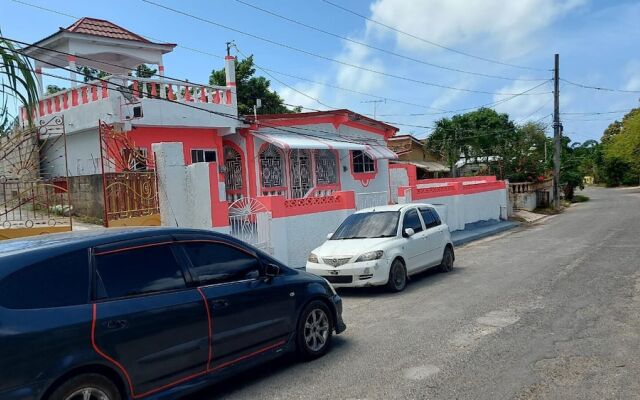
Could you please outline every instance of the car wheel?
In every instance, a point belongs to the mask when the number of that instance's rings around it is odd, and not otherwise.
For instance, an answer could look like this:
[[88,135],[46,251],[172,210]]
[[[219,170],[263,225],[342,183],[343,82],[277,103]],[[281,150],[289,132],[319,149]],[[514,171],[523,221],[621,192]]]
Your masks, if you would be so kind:
[[332,315],[329,309],[325,303],[319,300],[315,300],[308,304],[304,309],[299,319],[297,335],[297,341],[300,354],[305,359],[313,359],[323,356],[329,349],[332,341],[333,327]]
[[402,261],[396,258],[393,262],[390,268],[389,274],[389,278],[387,283],[387,287],[389,291],[395,292],[399,292],[404,290],[406,286],[407,282],[407,274],[406,269]]
[[50,398],[52,400],[120,400],[121,396],[115,384],[110,380],[103,376],[98,374],[81,374],[65,382],[53,392]]
[[454,261],[453,252],[451,248],[447,246],[444,252],[442,261],[440,265],[440,271],[444,273],[452,271]]

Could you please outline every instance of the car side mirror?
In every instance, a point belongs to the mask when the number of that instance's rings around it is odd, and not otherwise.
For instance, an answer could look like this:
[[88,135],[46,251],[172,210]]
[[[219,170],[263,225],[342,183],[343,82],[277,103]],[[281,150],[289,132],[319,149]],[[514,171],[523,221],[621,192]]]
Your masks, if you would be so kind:
[[333,232],[329,233],[328,233],[326,237],[328,241],[330,238],[331,240],[332,235],[333,237]]
[[280,267],[274,264],[267,264],[265,268],[265,276],[268,278],[272,278],[278,276],[280,273]]
[[403,230],[406,237],[410,237],[414,235],[415,233],[414,229],[412,228],[407,228]]

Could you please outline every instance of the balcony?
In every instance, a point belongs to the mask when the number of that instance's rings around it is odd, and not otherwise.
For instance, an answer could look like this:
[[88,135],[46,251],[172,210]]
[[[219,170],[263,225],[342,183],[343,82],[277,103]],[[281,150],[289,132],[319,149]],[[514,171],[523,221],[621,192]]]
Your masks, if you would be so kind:
[[[232,87],[188,84],[190,83],[159,78],[137,78],[113,75],[106,78],[44,96],[39,102],[33,113],[35,121],[47,121],[57,116],[64,115],[66,133],[71,133],[96,128],[99,119],[111,124],[116,123],[144,125],[177,126],[192,126],[234,128],[241,125],[237,119],[237,107],[236,94]],[[27,111],[21,109],[21,122],[23,126],[27,125]]]

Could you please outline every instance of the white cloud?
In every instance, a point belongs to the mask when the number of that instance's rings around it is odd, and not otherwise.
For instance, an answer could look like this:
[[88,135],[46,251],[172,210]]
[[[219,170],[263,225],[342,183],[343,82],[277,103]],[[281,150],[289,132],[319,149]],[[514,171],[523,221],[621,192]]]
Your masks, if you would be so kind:
[[[384,84],[384,77],[377,73],[369,72],[365,70],[351,67],[346,65],[340,65],[337,74],[336,79],[339,86],[346,87],[359,91],[370,92],[383,88]],[[366,68],[377,71],[384,72],[384,66],[380,59],[371,56],[371,51],[367,48],[347,41],[342,54],[337,59],[349,64],[363,66]]]
[[[279,89],[278,93],[285,101],[285,103],[295,106],[300,106],[313,109],[323,109],[327,108],[314,99],[319,99],[322,103],[326,104],[321,97],[324,95],[324,86],[316,84],[310,84],[302,83],[294,85],[290,87],[284,86]],[[302,110],[306,112],[310,110]],[[329,106],[333,106],[330,103]]]
[[640,90],[640,61],[634,60],[627,63],[625,76],[627,77],[627,82],[624,87],[625,90]]
[[[520,123],[522,119],[533,120],[537,120],[552,112],[553,102],[553,93],[547,93],[536,95],[522,95],[506,100],[513,96],[493,95],[493,102],[504,100],[504,102],[494,107],[498,112],[509,114],[510,118]],[[502,88],[497,92],[506,93],[522,93],[531,88],[532,86],[531,82],[521,81],[516,81]],[[537,93],[552,91],[551,85],[546,85],[527,93]],[[563,106],[570,102],[569,97],[565,95],[562,99]]]
[[[536,33],[548,26],[559,17],[583,4],[587,0],[514,0],[510,1],[498,0],[425,0],[417,1],[395,0],[378,0],[370,6],[373,19],[401,30],[446,46],[456,46],[473,42],[496,47],[505,55],[512,56],[524,53],[530,49]],[[377,35],[393,34],[398,46],[407,50],[432,50],[436,48],[423,42],[402,34],[394,32],[368,21],[366,30]]]

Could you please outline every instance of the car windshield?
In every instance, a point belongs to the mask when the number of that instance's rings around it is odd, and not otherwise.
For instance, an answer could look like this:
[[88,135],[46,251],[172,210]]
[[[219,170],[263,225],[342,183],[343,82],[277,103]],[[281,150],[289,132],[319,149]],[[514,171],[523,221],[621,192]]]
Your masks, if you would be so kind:
[[388,212],[378,212],[356,213],[348,217],[339,227],[332,236],[330,240],[358,239],[365,238],[394,237],[396,233],[400,213],[396,211],[390,211]]

